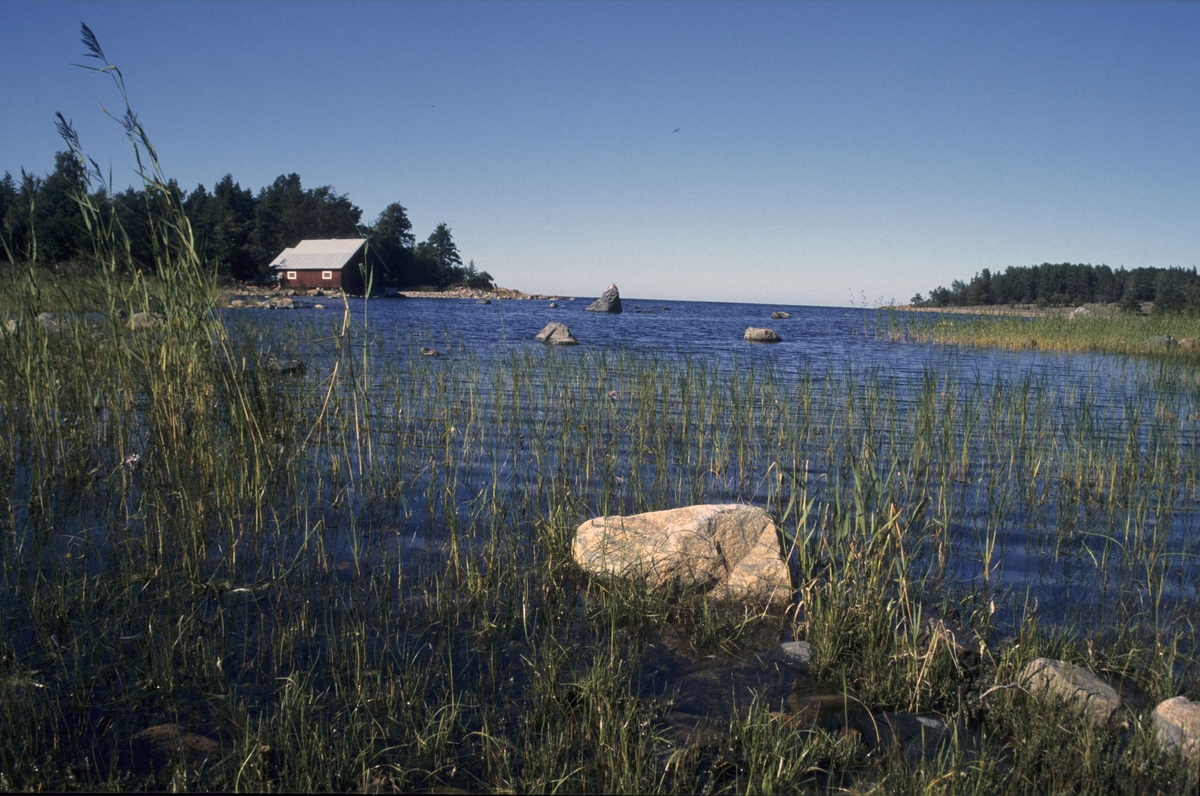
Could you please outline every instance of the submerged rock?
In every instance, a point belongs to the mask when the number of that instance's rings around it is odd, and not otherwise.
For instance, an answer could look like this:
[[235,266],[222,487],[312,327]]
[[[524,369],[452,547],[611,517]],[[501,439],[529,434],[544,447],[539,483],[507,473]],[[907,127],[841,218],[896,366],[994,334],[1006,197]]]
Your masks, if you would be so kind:
[[771,319],[787,319],[791,317],[790,313],[783,311],[773,311],[771,314]]
[[220,745],[211,738],[190,732],[178,724],[171,723],[152,726],[133,735],[130,741],[131,763],[135,771],[144,774],[164,768],[176,759],[182,758],[192,763],[199,763],[220,754]]
[[1167,749],[1175,750],[1189,758],[1200,759],[1200,703],[1194,703],[1185,697],[1179,696],[1164,701],[1157,706],[1152,715],[1152,722],[1158,742]]
[[429,347],[423,347],[419,349],[419,355],[427,357],[436,357],[441,356],[441,352],[435,348]]
[[48,331],[58,331],[61,327],[61,322],[55,313],[45,312],[39,312],[36,317],[36,322],[41,326]]
[[748,342],[774,343],[781,342],[782,338],[772,329],[759,327],[748,327],[745,331],[744,336],[744,340]]
[[541,342],[552,345],[578,345],[578,340],[574,338],[569,329],[566,325],[559,322],[551,322],[544,327],[534,338]]
[[558,308],[559,306],[557,302],[553,301],[551,301],[548,306],[550,308]]
[[481,305],[489,305],[492,303],[490,299],[484,298],[476,300],[476,304]]
[[292,358],[283,358],[272,356],[263,360],[262,365],[263,370],[278,375],[303,375],[306,371],[306,366],[304,362],[298,359]]
[[586,311],[611,313],[622,313],[622,307],[618,289],[615,284],[610,284],[605,290],[600,297],[591,303],[586,309]]
[[597,575],[644,579],[651,586],[675,583],[687,587],[712,587],[712,594],[723,599],[751,599],[777,603],[791,598],[790,572],[781,557],[777,531],[769,516],[759,508],[735,504],[698,505],[628,516],[607,516],[589,520],[578,527],[573,544],[574,559],[584,570]]
[[1121,705],[1121,699],[1116,690],[1087,669],[1063,661],[1046,658],[1039,658],[1027,664],[1017,680],[1035,694],[1048,694],[1075,708],[1085,715],[1095,725],[1102,725],[1108,722]]

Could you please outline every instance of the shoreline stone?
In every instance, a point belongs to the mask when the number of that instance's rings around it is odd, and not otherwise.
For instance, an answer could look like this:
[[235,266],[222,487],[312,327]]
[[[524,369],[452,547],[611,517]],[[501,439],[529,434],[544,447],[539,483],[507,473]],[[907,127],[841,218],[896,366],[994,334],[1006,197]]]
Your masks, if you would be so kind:
[[1155,709],[1151,718],[1157,741],[1165,748],[1174,750],[1191,759],[1200,759],[1200,703],[1194,703],[1182,695],[1161,702]]
[[1087,669],[1063,661],[1046,658],[1038,658],[1028,664],[1021,672],[1018,681],[1026,686],[1033,693],[1048,694],[1075,708],[1085,715],[1095,726],[1107,723],[1121,706],[1121,698],[1116,690]]

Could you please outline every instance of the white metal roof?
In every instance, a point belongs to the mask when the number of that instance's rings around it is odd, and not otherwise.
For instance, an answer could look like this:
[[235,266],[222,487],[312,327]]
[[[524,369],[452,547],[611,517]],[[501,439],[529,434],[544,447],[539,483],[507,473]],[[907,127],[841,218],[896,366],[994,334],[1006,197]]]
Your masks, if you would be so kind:
[[364,246],[365,240],[357,239],[326,239],[304,240],[292,248],[287,248],[271,262],[270,267],[277,269],[298,270],[340,270]]

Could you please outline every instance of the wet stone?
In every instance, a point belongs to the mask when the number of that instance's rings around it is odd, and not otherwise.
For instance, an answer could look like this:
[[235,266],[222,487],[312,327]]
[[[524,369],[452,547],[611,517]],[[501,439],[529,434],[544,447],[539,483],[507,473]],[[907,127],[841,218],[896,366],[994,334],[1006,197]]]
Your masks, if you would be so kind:
[[805,673],[809,670],[812,660],[812,648],[810,643],[806,641],[793,641],[781,643],[778,647],[777,654],[780,662],[788,668],[801,673]]
[[790,313],[783,311],[773,311],[771,314],[771,319],[787,319],[791,317]]

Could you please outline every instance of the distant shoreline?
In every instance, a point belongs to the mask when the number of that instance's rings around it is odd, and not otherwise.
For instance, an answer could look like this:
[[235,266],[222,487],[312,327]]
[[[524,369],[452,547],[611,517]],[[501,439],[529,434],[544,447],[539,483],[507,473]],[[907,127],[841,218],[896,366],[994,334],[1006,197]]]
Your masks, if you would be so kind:
[[[892,310],[908,312],[955,314],[965,315],[1037,317],[1069,317],[1079,308],[1073,306],[1065,307],[1040,307],[1030,304],[1008,305],[986,305],[966,307],[919,307],[911,305],[880,306],[879,310]],[[1110,318],[1120,314],[1120,308],[1114,303],[1090,303],[1083,305],[1093,317]]]

